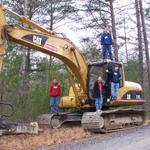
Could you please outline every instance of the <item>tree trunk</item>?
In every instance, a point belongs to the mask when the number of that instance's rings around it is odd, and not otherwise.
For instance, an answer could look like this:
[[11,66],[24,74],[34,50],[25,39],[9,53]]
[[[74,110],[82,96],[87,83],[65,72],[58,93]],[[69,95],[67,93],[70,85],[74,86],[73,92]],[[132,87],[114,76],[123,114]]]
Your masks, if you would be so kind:
[[116,33],[115,20],[114,10],[113,5],[113,1],[115,0],[110,0],[110,4],[111,18],[112,27],[113,39],[113,44],[115,59],[115,61],[118,61],[118,52],[117,39]]
[[146,59],[147,68],[148,80],[148,90],[145,91],[148,93],[147,97],[148,95],[148,99],[146,103],[147,117],[147,119],[149,119],[150,111],[149,113],[150,101],[149,102],[150,95],[150,91],[149,93],[150,89],[150,72],[149,57],[149,52],[148,45],[147,34],[146,30],[144,17],[143,8],[142,0],[139,0],[140,12],[142,25],[143,33],[144,40],[144,44]]
[[[25,74],[28,75],[30,71],[30,52],[31,52],[30,48],[26,48],[27,52],[27,54],[25,60]],[[31,19],[32,13],[31,15],[29,8],[30,10],[29,5],[29,0],[25,0],[24,3],[24,9],[25,7],[24,11],[24,15],[27,17],[29,17],[30,21]]]
[[[23,76],[20,89],[21,90],[20,92],[20,96],[22,97],[20,97],[24,102],[23,101],[24,111],[24,119],[27,119],[28,117],[27,115],[30,111],[30,92],[29,79],[30,63],[30,49],[26,47],[22,46],[24,50],[22,51],[23,53],[23,68],[22,68],[24,71],[22,73]],[[29,0],[25,0],[24,3],[24,14],[26,17],[29,16]]]
[[140,79],[140,83],[142,86],[143,88],[144,86],[144,79],[143,81],[144,77],[143,60],[143,56],[142,41],[141,26],[140,16],[139,5],[139,1],[137,0],[135,0],[135,5],[136,13],[137,25],[138,39],[138,43],[139,57],[139,69]]
[[[54,16],[53,11],[53,4],[54,6],[53,1],[51,1],[50,4],[50,31],[53,31],[54,18],[53,14]],[[53,58],[52,56],[49,56],[49,68],[50,68],[52,64]]]
[[126,57],[126,61],[128,65],[128,49],[127,42],[127,38],[126,25],[126,20],[124,15],[124,31],[125,41],[125,45]]
[[31,67],[30,52],[31,54],[30,48],[27,48],[27,52],[26,61],[26,74],[29,75]]
[[50,11],[50,30],[53,31],[53,2],[51,2],[50,8],[51,6]]
[[144,17],[143,8],[142,0],[139,0],[140,9],[141,19],[143,32],[144,42],[145,49],[146,61],[147,66],[148,80],[148,84],[149,90],[147,91],[150,91],[150,72],[149,57],[149,52],[148,45],[147,34],[146,30]]

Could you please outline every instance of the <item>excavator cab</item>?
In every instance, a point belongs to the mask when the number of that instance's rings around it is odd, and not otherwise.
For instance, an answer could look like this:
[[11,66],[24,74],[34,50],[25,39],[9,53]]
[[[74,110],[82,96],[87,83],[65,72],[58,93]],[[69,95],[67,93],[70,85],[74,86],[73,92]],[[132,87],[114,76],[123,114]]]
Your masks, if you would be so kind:
[[[110,107],[111,106],[126,106],[139,105],[143,105],[145,101],[143,96],[143,92],[142,87],[138,84],[133,82],[125,81],[125,77],[123,64],[121,63],[110,61],[105,61],[107,62],[93,63],[88,65],[88,72],[87,79],[88,77],[87,84],[87,90],[89,102],[92,105],[94,105],[95,101],[93,95],[93,89],[94,83],[100,75],[105,82],[105,84],[103,87],[103,109],[106,108],[106,109]],[[119,69],[121,76],[120,84],[118,94],[117,100],[115,101],[111,101],[111,91],[110,76],[108,72],[105,71],[107,70],[111,73],[116,65],[120,68]]]
[[104,62],[94,63],[88,65],[88,78],[87,82],[88,98],[90,103],[93,104],[94,104],[95,101],[93,95],[93,89],[94,83],[100,75],[105,82],[105,85],[103,87],[103,106],[107,106],[109,103],[111,97],[110,80],[110,76],[108,72],[106,72],[107,69],[110,73],[111,72],[114,70],[114,66],[117,65],[118,65],[121,76],[120,85],[120,89],[124,84],[124,75],[122,65],[121,63],[110,61],[112,62],[107,62],[108,61]]

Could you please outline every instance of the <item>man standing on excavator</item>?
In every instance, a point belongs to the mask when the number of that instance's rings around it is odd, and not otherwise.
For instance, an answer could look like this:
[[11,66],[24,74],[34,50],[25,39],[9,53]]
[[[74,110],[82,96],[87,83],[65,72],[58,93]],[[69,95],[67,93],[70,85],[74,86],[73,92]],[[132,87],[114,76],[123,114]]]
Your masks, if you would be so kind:
[[97,112],[101,112],[101,111],[103,104],[103,97],[102,92],[103,86],[105,83],[101,76],[99,76],[97,80],[96,80],[94,84],[93,91],[94,92],[93,96],[95,99],[95,104],[96,110]]
[[101,40],[102,50],[102,54],[103,62],[106,58],[106,54],[108,51],[110,59],[113,60],[112,51],[112,46],[111,48],[112,43],[112,39],[111,35],[109,31],[109,28],[106,26],[105,25],[104,31],[101,36]]
[[51,84],[49,89],[50,103],[50,112],[53,113],[58,113],[59,111],[59,100],[61,91],[61,87],[57,80],[55,79],[54,79],[52,84]]
[[111,98],[112,100],[116,100],[118,95],[119,86],[120,86],[121,75],[119,70],[119,66],[117,64],[113,66],[115,67],[110,71],[107,69],[106,72],[107,72],[110,79],[111,85]]

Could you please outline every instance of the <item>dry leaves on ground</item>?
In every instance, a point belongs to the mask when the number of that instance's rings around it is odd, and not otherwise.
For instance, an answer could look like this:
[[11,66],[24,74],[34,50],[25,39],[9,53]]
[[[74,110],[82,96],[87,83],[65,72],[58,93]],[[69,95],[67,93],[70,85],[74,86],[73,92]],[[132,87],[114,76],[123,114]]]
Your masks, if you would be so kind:
[[82,128],[78,127],[71,127],[69,128],[51,129],[47,128],[42,131],[44,132],[42,132],[37,135],[9,135],[0,137],[0,150],[30,150],[38,147],[51,145],[63,143],[69,141],[75,140],[83,138],[91,137],[93,134],[89,132],[84,131]]

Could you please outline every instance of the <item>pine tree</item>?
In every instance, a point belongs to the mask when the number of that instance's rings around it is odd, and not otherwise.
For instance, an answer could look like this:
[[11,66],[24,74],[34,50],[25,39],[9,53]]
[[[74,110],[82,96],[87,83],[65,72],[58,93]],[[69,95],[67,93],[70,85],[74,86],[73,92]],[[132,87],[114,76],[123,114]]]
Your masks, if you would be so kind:
[[139,66],[140,78],[140,82],[143,88],[144,86],[144,76],[143,71],[144,73],[143,62],[143,55],[142,40],[142,36],[141,32],[142,34],[141,27],[140,13],[139,6],[139,1],[137,0],[135,0],[135,7],[136,13],[137,25],[138,39],[138,44],[139,58]]

